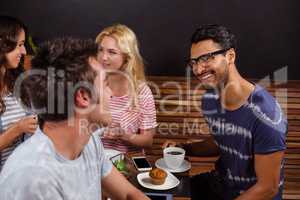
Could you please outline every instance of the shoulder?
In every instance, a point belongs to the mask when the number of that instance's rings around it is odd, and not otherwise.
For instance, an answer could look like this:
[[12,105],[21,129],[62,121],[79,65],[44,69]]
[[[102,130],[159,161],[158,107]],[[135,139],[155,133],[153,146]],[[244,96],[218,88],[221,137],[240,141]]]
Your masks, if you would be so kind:
[[153,104],[154,102],[154,98],[151,90],[149,86],[144,82],[143,82],[139,84],[138,91],[138,98],[140,106],[149,104],[149,103]]
[[7,124],[15,122],[17,120],[18,120],[26,115],[26,113],[20,102],[18,101],[16,97],[11,94],[7,95],[8,96],[3,97],[3,101],[5,105],[6,109],[5,112],[0,115],[0,116],[4,118],[2,119],[6,122],[4,123]]
[[151,94],[152,96],[152,92],[150,88],[146,82],[140,82],[138,86],[138,93],[139,95],[148,94],[148,95]]
[[276,99],[267,91],[265,89],[258,85],[257,84],[254,92],[253,92],[249,98],[249,104],[248,106],[257,116],[262,117],[267,117],[274,120],[277,118],[282,118],[283,116],[283,112],[280,105]]
[[251,103],[254,107],[254,105],[260,108],[261,111],[265,113],[272,113],[273,110],[276,109],[278,103],[276,99],[267,91],[262,87],[258,85],[256,85],[255,89],[249,98],[250,105]]
[[8,174],[1,174],[0,181],[0,195],[1,199],[50,199],[54,197],[59,197],[58,192],[59,191],[58,187],[58,183],[55,178],[48,169],[36,166],[25,166]]
[[[104,128],[99,128],[101,129],[98,129],[94,132],[92,133],[88,143],[87,144],[85,148],[84,153],[89,154],[91,158],[100,159],[103,157],[104,153],[104,148],[102,142],[100,138],[104,130]],[[97,157],[98,156],[100,157]]]
[[49,154],[53,154],[54,150],[53,144],[52,143],[50,139],[42,132],[40,128],[37,128],[37,129],[33,135],[19,146],[15,151],[16,153],[16,155],[22,154],[22,156],[27,155],[36,155]]
[[21,184],[19,181],[23,182],[30,183],[38,181],[41,181],[42,177],[43,177],[46,182],[50,176],[49,168],[45,167],[37,166],[32,165],[32,166],[27,165],[23,165],[21,164],[19,168],[8,171],[9,170],[3,171],[1,172],[0,181],[0,186],[4,185],[7,183],[14,183],[13,186],[16,183]]
[[99,129],[98,129],[94,132],[92,134],[89,140],[88,145],[91,146],[95,146],[96,148],[101,150],[103,147],[103,145],[100,138],[105,130],[105,128],[101,128]]
[[11,93],[9,93],[9,94],[3,97],[3,100],[7,107],[8,106],[19,106],[16,108],[20,108],[19,107],[23,109],[21,106],[21,104],[15,96]]
[[5,172],[5,171],[9,172],[15,170],[21,169],[23,167],[29,166],[31,167],[36,166],[40,166],[40,164],[43,164],[48,162],[51,158],[55,156],[54,154],[55,154],[53,149],[51,145],[46,136],[42,134],[40,130],[37,130],[34,135],[18,146],[10,156],[6,162],[3,169],[1,173]]
[[258,85],[257,84],[254,92],[253,92],[249,98],[249,103],[247,106],[258,119],[259,122],[263,122],[264,124],[277,129],[279,128],[282,129],[286,129],[287,121],[284,113],[278,101],[267,91],[262,87]]

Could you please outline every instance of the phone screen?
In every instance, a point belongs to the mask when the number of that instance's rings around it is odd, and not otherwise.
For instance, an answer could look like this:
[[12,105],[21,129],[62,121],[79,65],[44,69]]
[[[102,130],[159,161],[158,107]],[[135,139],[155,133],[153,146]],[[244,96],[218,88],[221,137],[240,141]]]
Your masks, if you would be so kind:
[[135,163],[138,169],[139,168],[151,168],[151,166],[147,160],[145,159],[147,158],[133,158],[133,160]]

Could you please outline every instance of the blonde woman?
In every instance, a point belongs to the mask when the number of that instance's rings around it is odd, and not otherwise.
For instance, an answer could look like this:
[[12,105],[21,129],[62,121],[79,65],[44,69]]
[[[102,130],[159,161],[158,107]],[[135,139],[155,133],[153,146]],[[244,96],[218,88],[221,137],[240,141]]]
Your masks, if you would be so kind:
[[110,149],[114,149],[123,152],[141,152],[143,148],[151,147],[153,142],[153,138],[157,124],[156,119],[156,114],[154,101],[152,93],[145,80],[144,67],[144,63],[139,51],[137,39],[133,31],[129,28],[127,26],[119,24],[105,28],[96,38],[96,42],[99,47],[99,53],[98,58],[103,67],[110,72],[108,79],[108,85],[112,91],[112,95],[110,101],[110,110],[112,114],[112,123],[111,127],[104,135],[102,139],[105,148]]

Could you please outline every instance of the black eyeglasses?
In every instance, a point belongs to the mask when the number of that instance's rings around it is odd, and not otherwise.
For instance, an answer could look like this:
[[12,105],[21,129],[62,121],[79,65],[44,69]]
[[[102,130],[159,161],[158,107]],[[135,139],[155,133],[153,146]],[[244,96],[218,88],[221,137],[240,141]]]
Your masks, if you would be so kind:
[[190,67],[196,67],[196,66],[205,62],[207,62],[213,59],[216,55],[223,54],[231,48],[226,48],[228,49],[223,49],[219,50],[209,53],[199,56],[199,57],[187,60],[187,65]]

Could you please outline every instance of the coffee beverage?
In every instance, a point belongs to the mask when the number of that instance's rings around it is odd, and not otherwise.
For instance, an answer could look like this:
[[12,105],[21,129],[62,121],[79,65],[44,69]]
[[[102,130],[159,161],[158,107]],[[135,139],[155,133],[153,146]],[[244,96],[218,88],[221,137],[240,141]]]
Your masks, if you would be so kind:
[[173,169],[178,169],[180,167],[184,160],[185,154],[185,150],[181,148],[177,147],[168,147],[163,150],[163,155],[165,163],[166,164],[168,168]]
[[167,152],[167,154],[175,155],[179,155],[183,153],[182,152],[174,151],[169,151],[171,152]]

